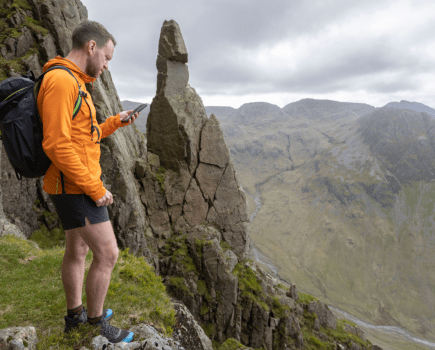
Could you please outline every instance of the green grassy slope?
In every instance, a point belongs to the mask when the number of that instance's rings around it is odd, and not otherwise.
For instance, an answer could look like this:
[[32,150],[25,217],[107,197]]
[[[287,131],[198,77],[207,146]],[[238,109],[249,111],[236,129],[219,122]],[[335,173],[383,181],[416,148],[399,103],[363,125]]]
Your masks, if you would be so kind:
[[[57,349],[71,349],[89,344],[92,336],[98,335],[95,329],[88,327],[79,328],[79,331],[64,335],[64,322],[63,318],[66,314],[66,303],[61,278],[61,267],[64,250],[61,246],[41,250],[31,241],[21,240],[11,236],[0,237],[0,262],[2,267],[0,271],[0,329],[10,327],[22,327],[31,325],[35,327],[39,341],[38,346],[42,349],[50,349],[53,345]],[[168,335],[172,335],[172,327],[175,323],[175,312],[166,290],[159,277],[155,275],[152,268],[141,258],[136,257],[126,251],[121,252],[117,263],[114,269],[109,289],[104,305],[114,310],[115,316],[111,323],[116,326],[128,329],[131,325],[140,322],[150,322],[166,331]],[[89,253],[86,262],[86,275],[93,255]],[[82,302],[86,305],[86,294]]]

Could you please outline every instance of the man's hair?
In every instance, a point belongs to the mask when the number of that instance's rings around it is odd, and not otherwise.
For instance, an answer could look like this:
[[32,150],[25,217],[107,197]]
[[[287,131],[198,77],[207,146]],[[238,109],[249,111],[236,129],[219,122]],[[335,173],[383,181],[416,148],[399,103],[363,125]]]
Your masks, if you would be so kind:
[[89,40],[94,40],[96,43],[98,48],[105,46],[110,39],[116,47],[116,41],[113,36],[107,30],[104,26],[97,22],[93,21],[85,20],[78,25],[74,30],[72,36],[72,43],[73,49],[82,49]]

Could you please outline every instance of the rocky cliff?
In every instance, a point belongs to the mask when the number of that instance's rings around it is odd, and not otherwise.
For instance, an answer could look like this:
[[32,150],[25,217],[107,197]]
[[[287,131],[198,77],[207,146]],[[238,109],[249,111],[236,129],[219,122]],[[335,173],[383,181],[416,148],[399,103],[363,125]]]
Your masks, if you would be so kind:
[[[145,258],[163,278],[169,292],[184,303],[217,347],[227,339],[234,338],[249,346],[268,349],[303,348],[320,342],[326,346],[346,348],[370,348],[370,344],[343,331],[343,324],[337,325],[337,320],[325,304],[307,296],[300,298],[294,286],[287,288],[249,260],[252,244],[247,228],[248,216],[245,194],[241,187],[217,117],[208,118],[200,97],[188,83],[187,51],[178,24],[174,21],[165,21],[162,27],[157,56],[157,91],[150,108],[147,124],[147,138],[133,126],[121,129],[101,142],[101,162],[104,184],[114,195],[114,204],[109,207],[109,215],[120,247]],[[1,25],[7,33],[1,48],[2,78],[30,69],[40,73],[43,62],[58,54],[66,56],[71,47],[69,37],[74,26],[88,16],[81,0],[44,1],[9,1],[2,2]],[[38,228],[48,234],[59,226],[52,204],[41,188],[42,179],[18,181],[12,176],[13,172],[3,154],[1,171],[2,177],[1,184],[2,202],[6,220],[14,224],[28,237]],[[97,118],[100,123],[107,117],[118,113],[122,108],[109,72],[105,71],[89,90],[97,110]],[[204,349],[211,347],[200,343],[195,348]]]

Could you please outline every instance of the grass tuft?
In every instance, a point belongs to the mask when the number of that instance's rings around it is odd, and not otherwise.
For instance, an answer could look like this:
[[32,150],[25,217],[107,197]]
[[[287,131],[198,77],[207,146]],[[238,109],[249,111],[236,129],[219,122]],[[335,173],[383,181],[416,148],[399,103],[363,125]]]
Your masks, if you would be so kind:
[[49,232],[45,225],[40,225],[40,229],[33,232],[29,239],[36,242],[41,249],[46,249],[53,248],[57,246],[65,246],[65,234],[62,228],[56,228],[50,231]]
[[318,301],[318,299],[311,295],[299,292],[298,293],[299,298],[298,298],[297,302],[301,304],[308,304],[312,301]]
[[156,174],[155,173],[155,177],[158,182],[160,186],[162,191],[165,191],[164,182],[165,177],[166,169],[160,166]]

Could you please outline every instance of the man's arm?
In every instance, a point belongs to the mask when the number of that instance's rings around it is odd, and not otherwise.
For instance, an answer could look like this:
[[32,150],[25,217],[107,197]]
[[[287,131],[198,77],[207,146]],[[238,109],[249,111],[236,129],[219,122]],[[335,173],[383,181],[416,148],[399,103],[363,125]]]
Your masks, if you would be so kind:
[[119,113],[118,115],[107,118],[106,121],[98,125],[102,129],[102,134],[101,138],[104,138],[110,135],[120,127],[122,127],[127,126],[131,124],[135,121],[139,114],[137,113],[133,116],[132,117],[128,123],[123,123],[122,120],[126,119],[126,117],[134,110],[129,110],[131,111],[124,111]]

